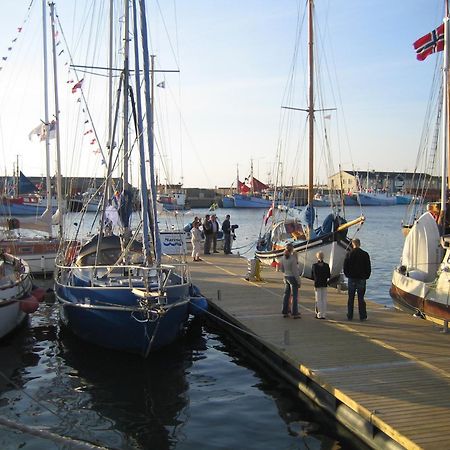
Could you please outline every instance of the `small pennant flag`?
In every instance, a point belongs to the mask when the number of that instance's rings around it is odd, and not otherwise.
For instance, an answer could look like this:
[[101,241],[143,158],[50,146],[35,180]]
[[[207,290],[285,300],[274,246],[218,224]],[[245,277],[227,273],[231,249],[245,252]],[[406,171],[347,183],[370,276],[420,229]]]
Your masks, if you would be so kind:
[[76,83],[72,88],[72,93],[77,93],[75,92],[79,89],[81,89],[83,82],[84,79],[82,79]]

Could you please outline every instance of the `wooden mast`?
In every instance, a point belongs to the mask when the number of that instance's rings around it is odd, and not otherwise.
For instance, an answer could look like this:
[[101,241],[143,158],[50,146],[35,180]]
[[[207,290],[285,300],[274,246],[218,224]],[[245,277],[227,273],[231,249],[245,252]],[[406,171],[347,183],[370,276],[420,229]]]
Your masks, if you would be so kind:
[[445,233],[447,202],[447,192],[449,180],[448,174],[449,142],[449,132],[448,125],[449,121],[448,80],[449,58],[449,48],[448,44],[449,40],[449,29],[448,24],[449,20],[448,15],[448,0],[447,0],[445,8],[444,27],[444,46],[443,69],[443,87],[444,91],[443,96],[442,122],[443,126],[442,147],[442,167],[441,174],[442,178],[441,187],[441,208],[439,222],[443,225],[442,229]]
[[[449,32],[450,34],[449,25],[449,4],[448,0],[446,0],[445,5],[444,34],[444,76],[445,90],[444,109],[445,113],[444,114],[446,122],[444,124],[446,132],[446,137],[445,141],[446,149],[445,153],[447,158],[446,163],[446,168],[447,182],[442,184],[445,184],[447,191],[450,190],[450,144],[449,140],[450,132],[449,107],[450,103],[449,82],[448,72],[449,68]],[[443,209],[447,206],[443,204]]]
[[309,72],[309,98],[308,113],[309,135],[309,168],[308,191],[308,204],[312,205],[314,194],[313,190],[314,170],[314,86],[313,82],[314,70],[313,47],[314,46],[313,35],[313,0],[308,0],[308,26],[309,30],[308,35],[308,50]]

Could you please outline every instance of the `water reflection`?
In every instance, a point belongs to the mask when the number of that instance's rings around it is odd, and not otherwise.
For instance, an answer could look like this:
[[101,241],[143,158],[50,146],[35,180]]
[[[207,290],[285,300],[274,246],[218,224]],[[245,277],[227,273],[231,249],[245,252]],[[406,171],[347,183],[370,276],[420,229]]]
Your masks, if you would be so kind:
[[[186,411],[189,401],[186,371],[192,364],[192,355],[197,349],[206,348],[203,338],[191,330],[187,337],[188,341],[180,341],[162,351],[153,353],[146,360],[134,355],[125,354],[87,346],[66,331],[61,330],[59,355],[65,372],[70,371],[72,388],[85,397],[81,404],[76,405],[96,412],[97,417],[93,423],[97,430],[97,440],[101,435],[101,444],[118,448],[155,448],[164,450],[175,447],[177,442],[183,437],[183,426],[186,421]],[[87,424],[87,418],[83,418],[79,425]],[[110,435],[106,431],[112,432],[114,436]]]

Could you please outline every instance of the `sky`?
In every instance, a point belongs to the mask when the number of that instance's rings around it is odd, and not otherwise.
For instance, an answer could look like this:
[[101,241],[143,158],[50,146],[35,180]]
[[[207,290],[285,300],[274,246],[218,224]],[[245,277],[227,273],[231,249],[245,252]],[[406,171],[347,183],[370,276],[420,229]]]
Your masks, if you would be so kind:
[[[165,82],[165,89],[155,89],[157,168],[159,180],[191,187],[227,187],[235,183],[237,168],[241,179],[249,175],[252,161],[255,176],[263,182],[276,180],[277,153],[280,149],[284,182],[301,184],[307,181],[306,167],[305,114],[297,111],[286,117],[282,106],[306,107],[304,72],[305,41],[303,32],[295,75],[292,69],[298,17],[302,22],[305,0],[148,0],[151,53],[156,54],[157,68],[180,71],[155,74],[156,83]],[[432,55],[422,62],[416,60],[412,43],[442,23],[443,0],[316,0],[317,49],[328,56],[320,66],[330,74],[335,86],[321,90],[325,107],[336,108],[327,124],[335,141],[328,153],[319,148],[316,160],[316,182],[326,182],[327,175],[339,167],[367,171],[413,171],[437,55]],[[62,171],[65,176],[101,176],[104,170],[97,143],[92,144],[92,133],[84,134],[96,126],[98,140],[105,146],[107,107],[105,78],[68,69],[69,53],[75,64],[99,64],[104,53],[103,38],[106,34],[106,0],[55,0],[60,25],[58,52],[65,49],[58,57],[58,87],[60,98]],[[0,51],[2,55],[0,79],[0,171],[11,173],[18,154],[20,168],[28,176],[45,174],[44,144],[29,139],[28,134],[43,118],[41,18],[41,0],[34,0],[26,22],[29,0],[2,0]],[[81,91],[71,94],[72,85],[83,77],[83,92],[87,103],[79,102]],[[52,172],[56,168],[52,141]],[[290,76],[296,76],[294,84],[289,85]]]

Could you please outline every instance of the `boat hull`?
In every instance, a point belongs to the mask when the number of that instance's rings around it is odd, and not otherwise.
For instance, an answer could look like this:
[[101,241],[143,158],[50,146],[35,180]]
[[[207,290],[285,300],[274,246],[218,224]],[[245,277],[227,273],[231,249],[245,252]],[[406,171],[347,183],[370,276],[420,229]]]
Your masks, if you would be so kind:
[[13,256],[3,254],[1,263],[0,290],[0,338],[2,338],[11,332],[21,324],[27,315],[27,307],[26,303],[29,301],[37,302],[36,298],[32,297],[33,284],[30,277],[29,268],[27,264],[20,261]]
[[234,200],[234,208],[255,208],[266,209],[270,208],[272,204],[272,200],[259,197],[237,194],[233,196]]
[[2,338],[10,333],[22,323],[26,316],[26,313],[21,310],[19,301],[12,301],[10,302],[0,302],[0,338]]
[[448,276],[450,269],[450,235],[445,235],[441,237],[439,228],[434,218],[430,213],[426,212],[416,220],[406,236],[401,259],[401,265],[394,269],[391,285],[390,294],[396,306],[400,309],[419,314],[431,320],[440,320],[445,321],[450,319]]
[[397,204],[396,197],[385,194],[373,193],[358,193],[357,195],[358,199],[358,203],[362,206],[392,206]]
[[20,238],[16,239],[7,239],[0,241],[0,249],[2,249],[8,253],[12,254],[24,260],[28,263],[31,273],[35,275],[49,273],[53,273],[55,269],[55,261],[59,246],[59,239],[55,238],[46,239],[36,238]]
[[426,283],[416,280],[410,278],[395,271],[394,273],[390,290],[390,295],[393,300],[396,307],[404,311],[420,315],[427,319],[434,321],[438,320],[443,321],[450,321],[450,308],[447,303],[439,302],[437,298],[432,293]]
[[[60,306],[60,317],[63,324],[78,337],[95,345],[115,350],[140,354],[145,357],[150,353],[168,345],[177,339],[183,331],[189,315],[189,306],[188,285],[169,289],[167,293],[168,297],[167,305],[156,306],[149,309],[140,307],[141,298],[135,295],[130,288],[112,288],[76,286],[69,286],[55,283],[56,296]],[[172,297],[183,300],[171,301]]]
[[[338,233],[329,233],[329,234],[307,241],[294,240],[290,241],[294,247],[294,251],[298,256],[298,264],[301,276],[312,279],[312,265],[317,261],[316,254],[320,251],[324,253],[324,260],[330,264],[331,279],[335,279],[339,278],[343,268],[343,264],[351,241],[346,238],[342,239],[338,238]],[[271,266],[277,263],[279,259],[283,256],[284,250],[284,245],[279,248],[271,251],[256,251],[255,255],[263,264]]]
[[223,197],[222,200],[222,208],[234,208],[235,206],[234,202],[234,198],[232,197]]

